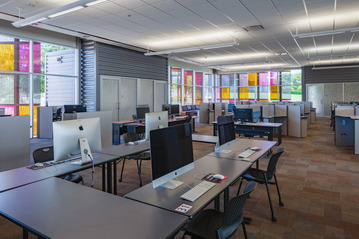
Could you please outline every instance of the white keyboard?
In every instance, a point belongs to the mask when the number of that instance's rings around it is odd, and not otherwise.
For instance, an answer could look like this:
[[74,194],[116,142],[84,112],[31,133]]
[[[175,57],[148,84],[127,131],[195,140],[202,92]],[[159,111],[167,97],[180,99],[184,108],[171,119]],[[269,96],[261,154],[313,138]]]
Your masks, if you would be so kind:
[[194,187],[182,195],[181,194],[181,198],[189,201],[193,202],[209,190],[217,184],[215,183],[214,183],[206,181],[202,181],[202,182],[198,184]]
[[250,149],[248,149],[244,151],[238,155],[238,157],[243,158],[247,158],[256,152]]

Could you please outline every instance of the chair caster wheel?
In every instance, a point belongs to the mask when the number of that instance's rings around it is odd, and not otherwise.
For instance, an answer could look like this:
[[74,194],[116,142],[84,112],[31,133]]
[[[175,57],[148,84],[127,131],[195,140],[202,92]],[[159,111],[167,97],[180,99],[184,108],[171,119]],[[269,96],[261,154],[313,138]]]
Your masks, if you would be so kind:
[[272,219],[270,219],[274,222],[278,222],[277,221],[276,217],[272,217]]
[[285,205],[283,204],[285,203],[281,202],[279,204],[281,207]]

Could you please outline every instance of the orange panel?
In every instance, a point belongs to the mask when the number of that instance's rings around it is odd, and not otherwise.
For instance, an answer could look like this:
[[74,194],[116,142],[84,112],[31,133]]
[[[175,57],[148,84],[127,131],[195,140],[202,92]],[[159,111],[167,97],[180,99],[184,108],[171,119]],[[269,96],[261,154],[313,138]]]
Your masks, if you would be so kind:
[[9,71],[14,71],[14,45],[12,44],[0,44],[0,70]]
[[230,88],[228,87],[223,87],[222,90],[222,99],[229,99],[230,97]]
[[254,86],[258,85],[256,83],[256,73],[248,73],[248,85],[250,86]]
[[240,94],[240,98],[241,100],[245,100],[248,99],[249,95],[248,87],[239,87]]
[[[34,105],[33,108],[33,134],[36,135],[37,135],[37,107],[38,109],[39,105]],[[29,115],[29,105],[20,105],[19,108],[19,116],[22,116]]]
[[279,94],[278,90],[278,86],[270,86],[270,99],[273,100],[277,100],[278,98],[278,92]]

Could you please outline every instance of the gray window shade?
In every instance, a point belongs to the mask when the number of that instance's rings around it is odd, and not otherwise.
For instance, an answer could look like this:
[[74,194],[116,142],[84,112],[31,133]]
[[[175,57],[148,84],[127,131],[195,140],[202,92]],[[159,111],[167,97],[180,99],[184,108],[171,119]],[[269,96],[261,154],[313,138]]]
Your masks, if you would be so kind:
[[[46,76],[46,100],[50,106],[54,105],[75,104],[75,88],[76,78],[72,77],[50,76]],[[70,49],[68,50],[46,53],[45,58],[45,73],[47,74],[75,76],[75,49]]]
[[305,66],[307,67],[303,67],[303,78],[306,84],[317,83],[333,83],[354,82],[358,82],[359,80],[359,67],[353,68],[346,68],[324,69],[320,69],[314,70],[313,71],[312,66]]
[[81,47],[81,71],[80,96],[80,100],[81,104],[86,105],[88,111],[96,111],[96,57],[95,42],[91,41],[83,40]]
[[108,75],[125,77],[146,79],[167,81],[167,73],[168,69],[167,64],[167,58],[155,56],[146,57],[143,53],[100,43],[97,43],[97,75]]

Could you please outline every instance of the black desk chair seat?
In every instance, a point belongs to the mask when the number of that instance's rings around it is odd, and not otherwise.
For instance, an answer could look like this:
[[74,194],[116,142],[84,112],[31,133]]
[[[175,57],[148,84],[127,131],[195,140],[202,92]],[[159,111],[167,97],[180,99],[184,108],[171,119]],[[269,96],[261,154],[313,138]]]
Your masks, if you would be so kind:
[[[237,196],[239,193],[244,178],[248,181],[252,181],[256,182],[260,184],[265,184],[266,186],[269,203],[270,204],[272,221],[276,222],[278,220],[274,217],[274,213],[271,200],[268,184],[275,184],[276,186],[277,191],[279,199],[279,205],[284,207],[284,203],[282,202],[278,184],[277,179],[275,174],[276,172],[276,166],[279,158],[284,151],[284,148],[279,148],[276,153],[272,155],[268,163],[267,170],[263,170],[256,168],[249,168],[243,175],[238,189]],[[275,181],[276,182],[269,182],[273,177]]]
[[227,238],[234,234],[240,224],[243,228],[245,239],[247,236],[245,225],[243,218],[243,209],[245,202],[249,195],[254,189],[256,186],[256,182],[249,182],[246,187],[242,194],[231,199],[226,208],[224,213],[212,209],[208,209],[201,212],[186,224],[183,230],[186,231],[185,232],[182,238],[187,234],[194,238],[219,239]]
[[[49,147],[45,147],[39,148],[33,151],[33,158],[35,163],[40,163],[50,161],[54,160],[53,159],[53,147],[51,146],[47,146]],[[81,182],[83,186],[84,182],[82,176],[81,176],[77,174],[69,174],[65,176],[64,175],[63,179],[76,183],[80,183]]]
[[[141,175],[142,161],[145,160],[150,160],[150,151],[146,151],[144,152],[127,156],[122,158],[123,163],[122,166],[119,182],[122,182],[123,178],[123,173],[125,165],[125,161],[128,160],[136,160],[137,168],[138,169],[139,181],[140,181],[139,186],[142,187],[142,179]],[[125,142],[126,143],[135,141],[139,139],[138,135],[134,134],[127,134],[127,135],[123,137]]]

